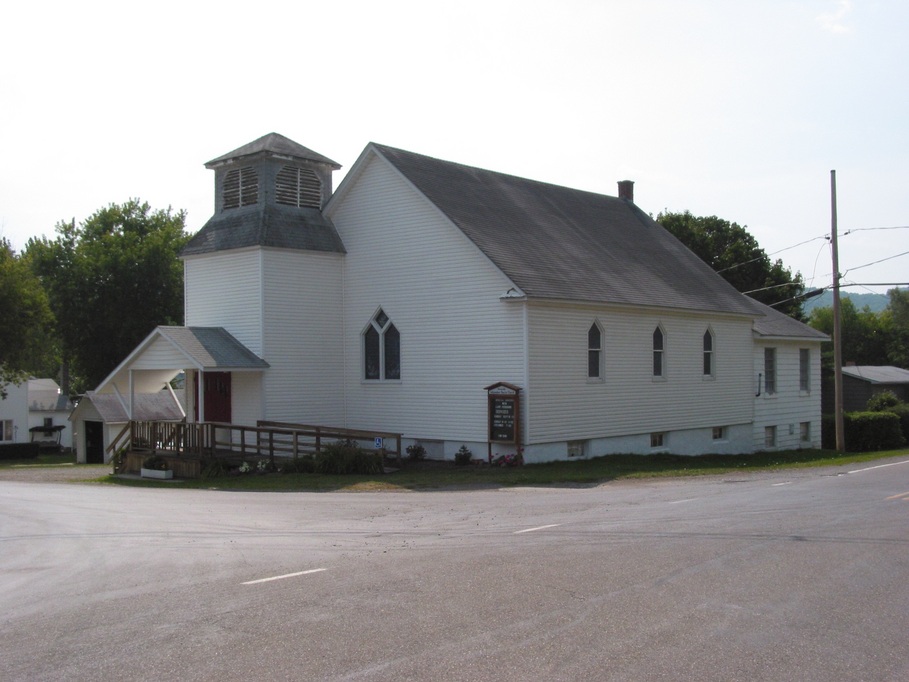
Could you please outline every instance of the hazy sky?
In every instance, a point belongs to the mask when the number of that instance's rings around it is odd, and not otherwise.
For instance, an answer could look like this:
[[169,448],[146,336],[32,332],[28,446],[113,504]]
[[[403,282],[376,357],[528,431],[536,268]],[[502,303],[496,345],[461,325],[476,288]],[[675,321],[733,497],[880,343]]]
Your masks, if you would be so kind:
[[826,236],[830,230],[830,169],[836,169],[842,267],[846,282],[909,282],[909,253],[909,229],[870,230],[909,225],[909,7],[905,0],[588,0],[448,2],[244,1],[35,2],[5,7],[0,35],[0,234],[20,250],[31,236],[52,236],[59,220],[84,220],[100,207],[138,197],[159,208],[187,209],[189,231],[196,232],[213,213],[213,174],[203,163],[269,132],[278,132],[341,163],[335,187],[369,141],[530,178],[615,195],[617,180],[634,179],[636,204],[652,215],[667,210],[717,216],[746,225],[769,254],[814,239],[776,255],[816,286],[829,285],[831,265]]

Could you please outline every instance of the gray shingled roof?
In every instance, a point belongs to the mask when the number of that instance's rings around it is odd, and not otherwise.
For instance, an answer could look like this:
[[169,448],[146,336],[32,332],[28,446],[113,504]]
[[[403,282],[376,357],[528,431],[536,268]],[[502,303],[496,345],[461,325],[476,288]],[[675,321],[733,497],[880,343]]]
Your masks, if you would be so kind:
[[234,150],[218,157],[205,164],[206,167],[210,168],[230,160],[258,155],[276,155],[330,164],[336,169],[342,168],[336,162],[293,141],[280,134],[272,132]]
[[[155,394],[137,393],[133,396],[133,403],[134,419],[148,421],[178,421],[184,418],[178,406],[169,392],[160,392]],[[85,394],[84,399],[88,399],[95,407],[105,423],[121,423],[128,422],[129,418],[119,398],[114,394],[100,394],[89,391]]]
[[194,327],[160,326],[156,329],[160,335],[173,343],[204,370],[227,370],[264,369],[269,367],[268,363],[254,354],[222,327]]
[[756,303],[765,314],[765,317],[757,318],[754,323],[753,329],[758,335],[768,337],[787,337],[825,341],[829,340],[829,336],[773,308],[760,303]]
[[187,244],[181,252],[182,256],[196,255],[218,251],[256,246],[341,253],[346,251],[331,221],[316,208],[300,208],[278,205],[257,205],[251,207],[232,210],[213,216]]
[[762,312],[752,299],[743,296],[679,241],[630,201],[517,177],[445,161],[373,143],[373,147],[473,241],[529,298],[665,307],[761,316]]
[[858,379],[866,381],[873,384],[909,384],[909,370],[904,369],[893,366],[846,366],[842,368],[843,374]]

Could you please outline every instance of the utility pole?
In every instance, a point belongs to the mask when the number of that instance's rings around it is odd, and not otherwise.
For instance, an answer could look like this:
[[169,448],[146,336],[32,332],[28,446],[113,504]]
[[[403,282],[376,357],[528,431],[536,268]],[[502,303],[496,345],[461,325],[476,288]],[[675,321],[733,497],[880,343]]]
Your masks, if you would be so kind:
[[835,170],[831,170],[831,235],[833,282],[833,339],[834,361],[835,419],[836,448],[837,452],[845,452],[845,447],[843,405],[842,350],[842,341],[840,295],[840,276],[838,262],[837,222],[836,181]]

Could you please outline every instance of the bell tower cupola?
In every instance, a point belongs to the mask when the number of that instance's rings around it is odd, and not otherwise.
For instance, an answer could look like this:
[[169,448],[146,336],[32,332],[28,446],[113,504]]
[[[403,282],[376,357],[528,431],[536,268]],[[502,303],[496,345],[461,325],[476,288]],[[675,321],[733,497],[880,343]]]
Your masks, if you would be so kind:
[[305,250],[344,252],[343,247],[333,225],[321,212],[332,193],[332,172],[342,167],[332,160],[277,133],[270,133],[208,162],[205,167],[215,172],[215,214],[184,248],[182,256],[256,246]]

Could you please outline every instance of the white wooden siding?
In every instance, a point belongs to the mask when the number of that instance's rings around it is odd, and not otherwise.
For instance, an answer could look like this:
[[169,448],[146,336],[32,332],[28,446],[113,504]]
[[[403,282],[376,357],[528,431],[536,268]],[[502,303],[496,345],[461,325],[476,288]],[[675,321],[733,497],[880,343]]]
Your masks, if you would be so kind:
[[[591,439],[736,425],[751,422],[753,397],[751,377],[751,320],[739,318],[651,311],[633,311],[534,304],[529,307],[530,375],[528,398],[528,443]],[[601,381],[587,378],[587,331],[596,319],[603,328],[604,375]],[[664,331],[664,379],[652,377],[652,335],[658,324]],[[703,336],[709,325],[714,335],[714,377],[703,377]]]
[[[499,299],[513,284],[456,228],[382,160],[374,157],[331,216],[348,252],[344,260],[344,386],[346,394],[346,424],[351,427],[387,429],[402,432],[406,437],[471,441],[486,441],[486,386],[499,380],[523,384],[525,377],[522,304]],[[363,381],[361,333],[380,306],[401,333],[401,378],[399,382]]]
[[258,372],[233,372],[231,379],[231,417],[232,423],[240,425],[255,425],[258,420],[264,418],[263,403],[262,374]]
[[342,326],[342,255],[280,250],[267,250],[263,252],[264,294],[264,355],[270,366],[265,379],[265,414],[269,420],[331,425],[342,424],[343,400],[341,378],[343,374],[343,357],[340,343]]
[[[780,341],[755,339],[753,355],[753,382],[756,390],[761,376],[760,396],[754,397],[754,450],[821,447],[821,405],[820,344],[816,342],[805,342],[785,340]],[[763,384],[765,348],[776,348],[776,393],[766,394]],[[806,393],[800,391],[800,377],[799,352],[800,348],[809,348],[811,357],[810,382],[811,390]],[[774,448],[765,447],[765,430],[767,426],[776,426],[777,442]],[[810,422],[811,443],[800,443],[800,426],[801,422]]]
[[263,345],[262,332],[262,269],[261,252],[257,248],[218,252],[185,259],[185,326],[200,326],[223,327],[250,350],[261,357]]
[[129,370],[164,370],[185,369],[185,365],[189,364],[185,355],[178,351],[172,343],[158,335],[129,365]]

